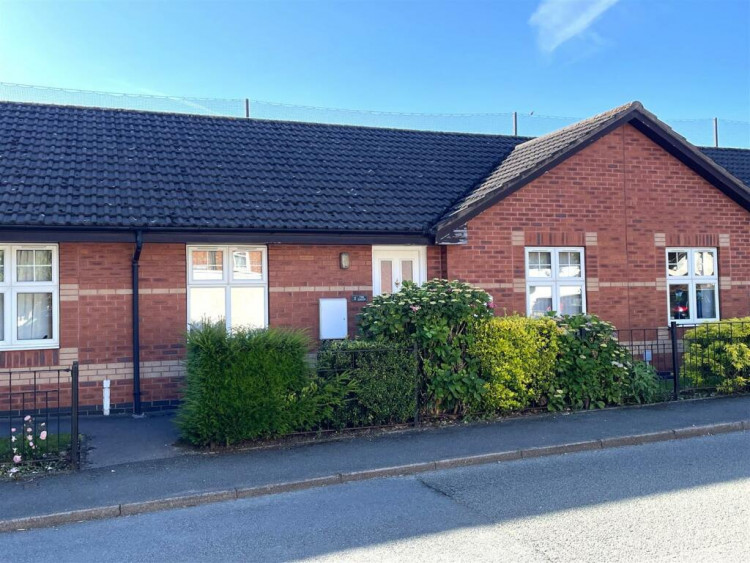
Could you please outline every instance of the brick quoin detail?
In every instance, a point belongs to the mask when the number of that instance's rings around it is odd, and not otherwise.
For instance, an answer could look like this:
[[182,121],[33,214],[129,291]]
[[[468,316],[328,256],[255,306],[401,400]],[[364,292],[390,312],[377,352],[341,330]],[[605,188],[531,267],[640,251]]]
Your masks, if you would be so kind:
[[[709,246],[718,248],[720,277],[731,277],[731,288],[720,289],[720,310],[722,319],[750,314],[750,214],[701,177],[628,124],[602,138],[473,219],[468,224],[469,244],[447,247],[447,276],[483,285],[524,279],[524,246],[585,246],[587,279],[598,279],[598,290],[587,292],[588,311],[599,315],[622,329],[666,326],[667,322],[667,295],[665,285],[655,282],[665,278],[665,246]],[[504,311],[526,313],[525,292],[499,288],[492,290],[500,315]],[[513,244],[522,229],[524,245]],[[655,244],[656,233],[664,237],[664,244]],[[596,244],[592,245],[591,233],[596,233]]]

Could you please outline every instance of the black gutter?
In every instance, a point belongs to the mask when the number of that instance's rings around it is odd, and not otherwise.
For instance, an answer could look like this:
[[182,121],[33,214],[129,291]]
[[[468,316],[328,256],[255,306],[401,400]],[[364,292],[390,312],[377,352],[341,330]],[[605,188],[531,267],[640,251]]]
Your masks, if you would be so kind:
[[434,237],[423,231],[397,231],[393,232],[363,231],[357,232],[341,230],[329,231],[271,231],[232,229],[142,229],[137,227],[119,228],[21,225],[17,226],[0,226],[0,241],[43,242],[131,242],[134,230],[141,230],[144,242],[193,244],[200,243],[284,244],[357,245],[387,244],[433,244]]
[[141,406],[140,369],[139,301],[139,260],[143,245],[143,234],[140,230],[135,232],[135,247],[132,259],[132,320],[133,350],[133,412],[134,416],[138,416],[142,415]]

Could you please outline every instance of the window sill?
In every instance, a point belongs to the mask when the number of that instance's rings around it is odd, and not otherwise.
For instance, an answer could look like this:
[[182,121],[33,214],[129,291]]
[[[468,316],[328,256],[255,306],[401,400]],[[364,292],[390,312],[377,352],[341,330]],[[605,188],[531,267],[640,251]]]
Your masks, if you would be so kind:
[[720,317],[715,319],[706,319],[690,320],[684,319],[686,320],[670,320],[669,322],[670,326],[672,322],[675,322],[678,326],[683,325],[698,325],[706,323],[719,322],[721,321]]
[[9,352],[33,350],[55,350],[60,348],[59,343],[55,342],[52,343],[48,342],[43,343],[25,344],[4,345],[0,345],[0,353],[5,352]]

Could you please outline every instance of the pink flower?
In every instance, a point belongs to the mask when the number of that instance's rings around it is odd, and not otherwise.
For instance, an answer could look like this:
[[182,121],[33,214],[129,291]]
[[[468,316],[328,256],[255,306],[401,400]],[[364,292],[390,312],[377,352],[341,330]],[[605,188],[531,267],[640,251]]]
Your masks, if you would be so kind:
[[16,455],[14,456],[13,457],[13,462],[16,463],[20,463],[22,459],[20,455]]
[[490,309],[494,309],[496,306],[494,302],[491,301],[487,303],[487,307]]
[[33,449],[34,445],[33,441],[31,441],[30,439],[29,443],[29,447],[32,447]]
[[45,430],[40,433],[39,438],[42,440],[46,440],[47,436],[47,431]]
[[18,430],[15,428],[11,428],[11,432],[15,432]]
[[31,420],[31,415],[26,415],[23,420],[27,422]]
[[413,305],[409,308],[414,312],[416,312],[420,310],[422,308],[419,306]]
[[28,433],[32,433],[33,431],[33,429],[32,428],[28,428],[27,431]]

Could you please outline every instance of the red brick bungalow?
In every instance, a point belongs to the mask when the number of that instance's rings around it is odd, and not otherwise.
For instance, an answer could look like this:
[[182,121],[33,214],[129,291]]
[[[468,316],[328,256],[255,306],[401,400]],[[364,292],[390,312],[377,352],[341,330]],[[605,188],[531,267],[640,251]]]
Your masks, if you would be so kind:
[[696,148],[634,102],[540,138],[426,132],[0,102],[0,319],[0,386],[8,371],[81,362],[82,405],[100,404],[102,379],[111,379],[113,408],[157,408],[174,405],[182,373],[183,335],[189,322],[205,315],[225,318],[228,325],[305,327],[315,338],[354,336],[356,312],[375,294],[397,290],[402,281],[442,277],[470,281],[493,293],[498,310],[531,314],[551,311],[596,313],[621,328],[666,327],[671,320],[690,322],[750,315],[750,150]]

